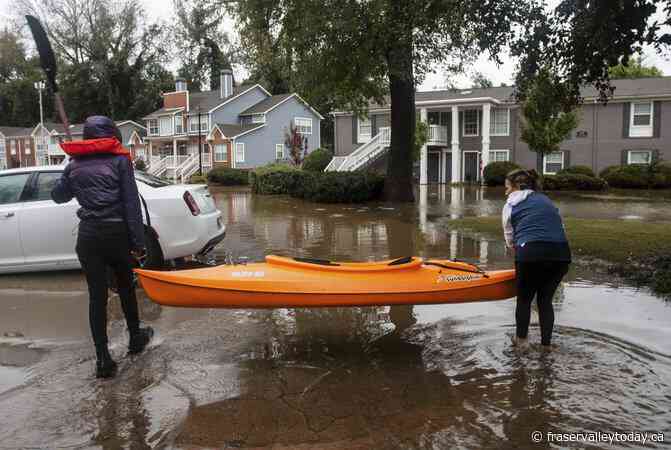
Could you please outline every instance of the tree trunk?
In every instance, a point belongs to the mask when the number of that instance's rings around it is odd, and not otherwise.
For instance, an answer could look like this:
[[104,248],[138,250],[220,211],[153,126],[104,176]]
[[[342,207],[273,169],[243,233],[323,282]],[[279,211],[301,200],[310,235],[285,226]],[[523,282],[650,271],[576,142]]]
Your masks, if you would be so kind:
[[386,181],[384,188],[384,196],[387,201],[404,202],[414,202],[412,183],[413,148],[415,137],[415,90],[413,70],[412,35],[410,30],[405,33],[400,33],[396,42],[391,43],[388,58],[391,101],[391,138]]

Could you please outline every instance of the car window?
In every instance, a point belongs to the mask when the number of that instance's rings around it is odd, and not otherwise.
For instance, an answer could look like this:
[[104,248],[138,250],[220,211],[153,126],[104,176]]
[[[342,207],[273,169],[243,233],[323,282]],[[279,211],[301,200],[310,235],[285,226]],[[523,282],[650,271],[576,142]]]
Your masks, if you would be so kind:
[[51,192],[62,175],[62,172],[41,172],[38,177],[36,186],[27,201],[34,201],[51,200]]
[[136,170],[134,173],[136,180],[141,182],[151,187],[157,188],[172,185],[168,182],[148,173]]
[[19,202],[23,191],[27,181],[30,177],[31,173],[22,173],[20,174],[0,175],[0,205],[15,203]]

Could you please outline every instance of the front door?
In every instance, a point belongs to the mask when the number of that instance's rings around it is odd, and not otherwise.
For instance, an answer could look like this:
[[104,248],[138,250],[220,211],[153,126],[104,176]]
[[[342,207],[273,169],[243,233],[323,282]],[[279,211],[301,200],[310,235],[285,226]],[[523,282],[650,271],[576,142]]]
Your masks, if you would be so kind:
[[440,153],[436,152],[428,152],[428,183],[440,183]]
[[477,183],[479,180],[479,174],[480,156],[479,152],[472,151],[468,151],[463,153],[464,157],[464,182],[469,183]]

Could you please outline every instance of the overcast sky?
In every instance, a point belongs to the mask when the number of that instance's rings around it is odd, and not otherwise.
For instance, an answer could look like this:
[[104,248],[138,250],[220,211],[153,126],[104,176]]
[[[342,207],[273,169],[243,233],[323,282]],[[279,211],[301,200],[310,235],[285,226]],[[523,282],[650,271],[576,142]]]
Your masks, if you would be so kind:
[[[502,57],[503,65],[499,66],[489,60],[487,55],[483,55],[468,69],[466,74],[456,77],[454,81],[458,87],[466,88],[470,86],[470,79],[473,72],[481,72],[497,86],[502,83],[511,84],[516,64],[514,60],[507,56]],[[137,0],[145,4],[149,21],[157,19],[169,21],[173,13],[172,0]],[[671,52],[661,56],[649,48],[644,55],[646,64],[656,65],[665,75],[671,75]],[[419,90],[429,90],[443,87],[445,83],[445,76],[437,66],[435,73],[429,73]],[[11,0],[0,0],[0,24],[9,18]],[[242,79],[246,74],[243,68],[236,68],[236,79]],[[225,22],[226,27],[230,28],[230,32],[234,34],[233,23],[230,19]],[[559,0],[549,0],[549,6],[555,6]],[[175,64],[171,69],[177,68]]]

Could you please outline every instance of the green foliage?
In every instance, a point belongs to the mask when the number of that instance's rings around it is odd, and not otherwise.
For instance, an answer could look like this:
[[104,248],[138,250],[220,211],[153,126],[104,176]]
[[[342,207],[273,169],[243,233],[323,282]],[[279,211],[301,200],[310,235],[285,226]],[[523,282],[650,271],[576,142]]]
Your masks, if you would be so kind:
[[194,174],[196,175],[192,175],[189,181],[190,184],[206,184],[208,183],[208,179],[206,175],[200,175]]
[[563,173],[565,174],[547,175],[542,178],[542,186],[544,191],[570,190],[573,191],[599,191],[607,189],[608,184],[604,179],[577,173]]
[[633,79],[655,77],[660,77],[664,75],[656,66],[643,66],[643,59],[640,55],[637,59],[630,59],[625,65],[622,61],[617,65],[609,68],[608,73],[611,79]]
[[208,172],[207,176],[207,180],[212,183],[224,185],[228,186],[245,185],[249,184],[249,171],[245,169],[236,169],[224,167],[216,167]]
[[484,181],[487,186],[500,186],[505,184],[505,177],[510,171],[521,168],[520,166],[512,162],[506,161],[504,162],[492,162],[485,166],[483,173]]
[[590,177],[594,177],[596,176],[592,169],[588,166],[576,165],[578,166],[573,166],[560,170],[556,175],[571,174],[580,174],[585,175]]
[[471,80],[474,88],[493,88],[493,82],[489,79],[481,72],[475,72]]
[[421,157],[421,150],[422,148],[428,140],[429,125],[425,122],[420,121],[422,120],[417,120],[415,130],[415,139],[413,149],[412,161],[417,162]]
[[318,148],[309,153],[303,162],[302,169],[308,171],[323,172],[327,165],[329,164],[333,157],[333,152],[327,149],[322,148]]
[[136,170],[143,171],[143,172],[147,170],[147,166],[144,160],[140,158],[136,158],[134,162],[134,166]]
[[252,191],[257,194],[283,194],[316,202],[335,203],[355,203],[368,201],[380,197],[385,179],[381,175],[359,172],[321,172],[300,170],[294,167],[285,165],[271,165],[255,170],[252,174]]
[[527,143],[532,151],[545,155],[560,150],[560,145],[568,136],[571,131],[576,127],[578,119],[575,110],[566,110],[565,105],[567,93],[566,88],[557,77],[546,70],[542,70],[532,83],[527,92],[527,96],[522,106],[521,129],[521,140]]
[[647,189],[666,188],[671,187],[671,167],[662,163],[657,164],[645,165],[634,165],[614,166],[608,167],[602,171],[600,175],[607,181],[610,186],[620,188]]

